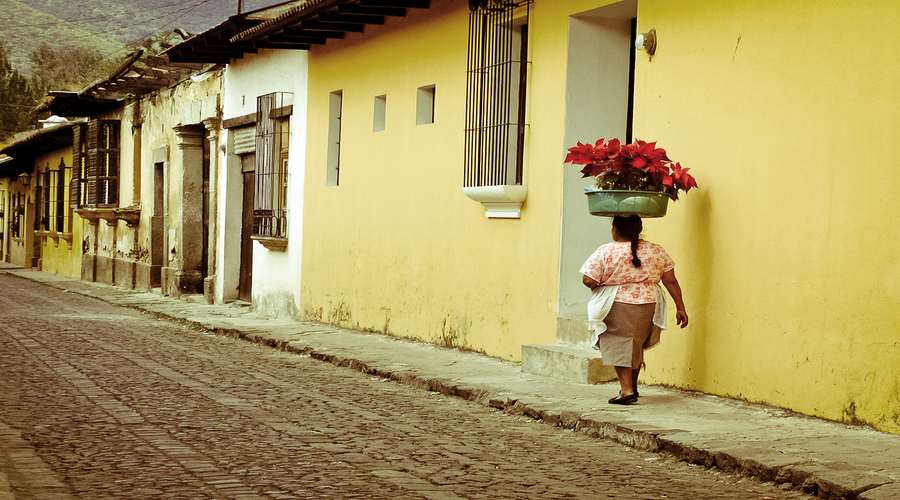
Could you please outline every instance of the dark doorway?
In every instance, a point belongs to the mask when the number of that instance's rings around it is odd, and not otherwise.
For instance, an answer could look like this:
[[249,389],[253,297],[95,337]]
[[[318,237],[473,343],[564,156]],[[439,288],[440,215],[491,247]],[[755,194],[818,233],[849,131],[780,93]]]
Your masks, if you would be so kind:
[[201,270],[202,278],[205,279],[209,274],[208,264],[209,244],[210,208],[210,144],[210,140],[205,134],[203,140],[202,187],[202,263]]
[[254,229],[254,206],[255,184],[255,154],[242,155],[243,189],[242,210],[241,251],[238,298],[244,301],[252,301],[252,272],[253,252],[252,237]]

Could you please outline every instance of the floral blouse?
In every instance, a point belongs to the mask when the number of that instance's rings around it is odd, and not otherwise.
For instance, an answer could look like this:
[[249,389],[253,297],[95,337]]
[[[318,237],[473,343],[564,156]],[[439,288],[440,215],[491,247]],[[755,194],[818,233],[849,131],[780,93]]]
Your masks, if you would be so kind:
[[632,304],[656,303],[654,285],[660,282],[662,274],[673,269],[675,264],[662,246],[640,239],[637,253],[643,265],[637,269],[632,263],[631,242],[614,242],[603,245],[597,249],[583,265],[580,272],[604,285],[620,285],[614,301]]

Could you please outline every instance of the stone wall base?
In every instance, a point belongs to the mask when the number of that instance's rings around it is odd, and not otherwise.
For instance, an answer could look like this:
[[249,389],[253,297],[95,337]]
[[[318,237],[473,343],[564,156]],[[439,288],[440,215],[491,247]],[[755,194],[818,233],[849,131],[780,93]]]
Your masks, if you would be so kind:
[[136,261],[125,259],[116,259],[114,265],[114,285],[128,289],[134,289],[136,282]]
[[162,285],[163,293],[170,296],[177,297],[187,294],[200,294],[204,292],[204,283],[201,271],[191,271],[181,270],[176,268],[164,267],[162,270]]
[[115,267],[116,261],[112,258],[104,256],[95,256],[95,272],[94,281],[102,284],[113,285],[115,277]]
[[206,303],[211,304],[216,304],[216,298],[215,296],[216,292],[216,275],[205,277],[203,284],[203,290],[204,296]]
[[94,255],[85,253],[82,257],[82,261],[81,278],[83,281],[94,282],[95,278],[96,260]]
[[152,291],[152,289],[161,286],[161,265],[153,265],[142,262],[135,262],[135,289],[142,291]]

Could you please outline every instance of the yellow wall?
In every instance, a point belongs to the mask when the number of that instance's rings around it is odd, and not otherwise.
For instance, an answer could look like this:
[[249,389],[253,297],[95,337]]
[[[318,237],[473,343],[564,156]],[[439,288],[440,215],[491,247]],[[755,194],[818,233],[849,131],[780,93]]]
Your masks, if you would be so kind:
[[638,52],[635,115],[636,137],[657,141],[696,175],[701,187],[673,205],[667,218],[646,223],[648,237],[663,244],[675,256],[693,324],[685,331],[667,331],[662,347],[648,353],[649,380],[772,404],[831,419],[866,423],[891,432],[900,432],[900,348],[894,311],[900,303],[900,261],[895,257],[900,231],[895,219],[900,175],[894,138],[900,133],[896,97],[900,91],[900,71],[885,52],[893,46],[893,30],[900,18],[900,4],[890,0],[868,2],[640,0],[639,31],[658,30],[659,48],[652,60]]
[[[530,189],[520,220],[486,219],[483,206],[462,193],[466,52],[468,15],[465,3],[433,2],[429,10],[410,9],[406,19],[389,19],[384,27],[367,30],[366,35],[348,35],[344,41],[330,40],[325,47],[310,51],[309,129],[306,173],[303,252],[302,311],[309,318],[476,350],[507,359],[519,360],[523,343],[554,343],[556,329],[561,135],[551,151],[533,146],[540,133],[537,117],[548,110],[532,96],[534,118],[524,180]],[[326,187],[326,153],[329,94],[339,89],[343,92],[340,186]],[[417,88],[435,84],[435,124],[415,126]],[[387,94],[386,131],[373,133],[374,97]],[[563,127],[559,109],[546,121],[550,126]],[[545,72],[531,78],[556,78]]]
[[[900,18],[900,5],[889,1],[858,3],[640,0],[638,31],[658,30],[659,48],[654,58],[637,52],[634,123],[635,137],[656,142],[696,175],[701,187],[672,205],[666,218],[645,221],[646,237],[664,245],[674,257],[693,324],[686,330],[669,329],[661,346],[648,353],[647,381],[773,404],[829,419],[866,423],[900,433],[900,348],[890,312],[900,300],[900,263],[892,257],[900,232],[892,220],[899,177],[892,140],[900,124],[894,117],[900,76],[882,50],[891,46],[892,27]],[[303,254],[302,307],[305,317],[473,349],[517,361],[522,344],[555,342],[559,267],[560,196],[566,101],[566,62],[568,17],[603,6],[607,1],[536,2],[532,22],[532,57],[525,180],[530,191],[520,220],[486,220],[482,206],[461,193],[467,15],[465,4],[442,2],[385,25],[311,51]],[[343,91],[343,124],[340,186],[326,187],[326,153],[329,93]],[[415,127],[415,88],[436,84],[436,124]],[[372,133],[374,96],[387,94],[387,131]]]
[[[81,267],[82,247],[81,243],[82,229],[81,218],[73,213],[70,233],[50,232],[36,232],[35,239],[41,241],[41,270],[75,278],[81,278]],[[73,161],[72,146],[39,156],[35,161],[35,172],[44,172],[48,170],[58,170],[60,163],[64,163],[69,169],[65,173],[66,192],[68,197]],[[38,180],[32,178],[32,197]],[[69,212],[69,200],[66,199],[65,210],[67,215]],[[35,207],[36,212],[39,207]]]

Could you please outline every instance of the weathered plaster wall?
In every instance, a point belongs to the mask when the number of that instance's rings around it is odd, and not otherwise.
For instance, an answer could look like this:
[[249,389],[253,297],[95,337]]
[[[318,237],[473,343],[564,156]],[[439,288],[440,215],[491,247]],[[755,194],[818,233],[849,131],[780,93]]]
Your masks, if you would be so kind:
[[[140,221],[131,227],[125,220],[99,221],[95,224],[84,223],[84,245],[87,250],[82,268],[82,275],[85,279],[132,288],[150,289],[152,272],[159,273],[158,266],[178,266],[181,249],[176,236],[181,225],[182,185],[182,163],[177,160],[178,142],[174,127],[185,124],[196,125],[201,136],[208,133],[202,122],[203,117],[219,114],[217,97],[223,89],[219,71],[199,80],[187,80],[173,87],[142,96],[139,100],[126,103],[123,107],[94,118],[121,120],[121,158],[118,207],[140,209]],[[154,236],[165,240],[165,246],[158,247],[156,252],[166,252],[165,258],[152,270],[151,253],[154,243]],[[157,163],[163,166],[162,176],[158,176]],[[160,201],[165,206],[161,208],[156,206]],[[193,206],[189,210],[200,210]]]
[[[257,242],[253,242],[252,297],[254,309],[270,314],[299,317],[301,270],[301,255],[304,233],[304,165],[306,160],[307,88],[307,55],[306,51],[262,50],[256,55],[248,55],[228,66],[225,79],[224,118],[232,118],[256,112],[256,97],[275,92],[293,93],[293,113],[290,119],[291,136],[288,163],[288,243],[285,251],[271,251]],[[220,205],[228,241],[220,248],[223,271],[223,295],[236,298],[240,265],[241,190],[240,162],[231,157],[228,172],[220,184],[220,190],[234,194],[228,196],[228,206]]]

